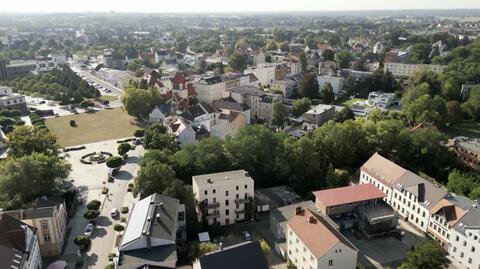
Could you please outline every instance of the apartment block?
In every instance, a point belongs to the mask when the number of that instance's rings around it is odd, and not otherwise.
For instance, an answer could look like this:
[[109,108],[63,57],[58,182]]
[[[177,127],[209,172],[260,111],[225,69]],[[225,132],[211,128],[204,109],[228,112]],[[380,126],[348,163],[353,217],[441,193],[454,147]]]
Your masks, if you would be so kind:
[[250,176],[247,171],[243,170],[231,171],[211,174],[192,176],[192,183],[194,197],[199,205],[198,210],[201,220],[208,225],[227,225],[232,224],[238,221],[243,221],[250,216],[246,211],[254,196],[254,181]]
[[441,72],[447,67],[444,65],[422,64],[408,64],[396,62],[386,62],[384,66],[385,71],[390,71],[394,77],[413,77],[417,72],[424,71]]

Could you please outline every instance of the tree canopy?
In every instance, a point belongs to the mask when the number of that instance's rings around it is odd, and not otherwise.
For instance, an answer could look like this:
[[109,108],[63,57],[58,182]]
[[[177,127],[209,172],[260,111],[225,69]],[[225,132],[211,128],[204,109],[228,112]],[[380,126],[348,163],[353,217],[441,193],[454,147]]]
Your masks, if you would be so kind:
[[50,155],[56,155],[59,147],[56,142],[56,137],[47,130],[42,128],[29,126],[17,126],[13,131],[8,134],[7,146],[10,148],[9,155],[13,157],[19,157],[31,154],[35,152]]
[[311,105],[311,101],[309,98],[305,97],[304,98],[296,99],[293,103],[292,114],[297,117],[301,116],[302,115],[310,109]]
[[298,92],[301,97],[307,97],[311,99],[313,99],[317,97],[319,92],[319,87],[316,75],[313,73],[306,73],[302,79],[301,80],[298,88]]
[[122,96],[121,100],[123,104],[126,111],[131,115],[138,118],[143,119],[147,118],[149,114],[155,106],[165,103],[162,97],[158,91],[153,89],[147,89],[127,88],[124,95]]
[[402,269],[436,269],[447,268],[450,262],[446,256],[446,252],[435,242],[428,242],[422,243],[416,245],[414,249],[408,252],[405,262],[398,268]]

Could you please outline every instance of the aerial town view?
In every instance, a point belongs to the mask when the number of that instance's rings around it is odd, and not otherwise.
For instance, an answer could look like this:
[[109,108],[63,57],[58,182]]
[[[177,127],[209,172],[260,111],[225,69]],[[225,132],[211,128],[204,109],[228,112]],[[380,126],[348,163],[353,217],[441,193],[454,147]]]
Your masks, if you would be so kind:
[[0,2],[0,269],[396,269],[480,269],[480,0],[246,0],[240,1],[198,0],[169,1],[161,0],[20,0]]

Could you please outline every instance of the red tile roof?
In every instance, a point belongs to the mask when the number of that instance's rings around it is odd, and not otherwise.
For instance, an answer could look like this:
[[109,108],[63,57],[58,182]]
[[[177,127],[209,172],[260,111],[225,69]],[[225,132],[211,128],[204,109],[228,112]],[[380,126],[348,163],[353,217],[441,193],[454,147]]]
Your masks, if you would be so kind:
[[178,73],[178,72],[173,76],[175,77],[171,78],[172,83],[177,84],[185,84],[187,81],[182,73]]
[[383,199],[386,195],[372,184],[368,183],[368,184],[353,185],[351,186],[336,188],[329,189],[313,192],[316,198],[316,201],[320,201],[324,205],[327,207],[332,206],[358,202],[370,200],[375,199]]
[[187,95],[190,97],[196,96],[197,94],[194,88],[192,83],[188,83],[187,86]]

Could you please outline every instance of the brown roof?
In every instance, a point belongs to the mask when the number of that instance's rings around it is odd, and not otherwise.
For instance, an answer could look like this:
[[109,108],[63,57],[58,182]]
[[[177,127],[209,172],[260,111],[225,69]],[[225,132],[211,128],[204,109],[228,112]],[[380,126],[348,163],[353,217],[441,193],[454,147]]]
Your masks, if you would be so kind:
[[447,223],[451,226],[455,225],[456,224],[458,220],[460,220],[467,211],[457,206],[446,199],[442,199],[431,209],[431,213],[435,214],[439,214],[445,216]]
[[[35,232],[34,228],[13,217],[9,215],[4,213],[0,213],[0,268],[9,268],[13,264],[19,267],[22,267],[24,260],[25,260],[29,250],[27,244],[26,232],[24,227],[27,227]],[[14,264],[12,260],[16,260],[20,263]]]
[[320,201],[324,205],[328,207],[330,206],[341,205],[345,204],[384,198],[386,195],[372,184],[362,184],[358,185],[354,185],[345,187],[334,188],[313,192],[317,201]]
[[192,83],[188,83],[187,86],[187,94],[189,97],[194,96],[198,95],[197,94],[194,88]]
[[376,153],[370,157],[364,164],[361,168],[361,170],[368,174],[372,177],[378,180],[387,186],[392,187],[397,180],[402,177],[402,175],[408,171],[391,161],[383,157],[380,154]]
[[[292,217],[288,222],[288,226],[290,227],[303,243],[316,258],[320,258],[324,255],[333,247],[338,243],[342,243],[353,250],[358,251],[350,242],[333,227],[323,218],[307,209],[300,212],[302,212]],[[311,216],[314,221],[309,221]]]
[[177,84],[185,84],[187,82],[183,74],[178,72],[176,73],[175,74],[173,78],[171,78],[171,82]]

